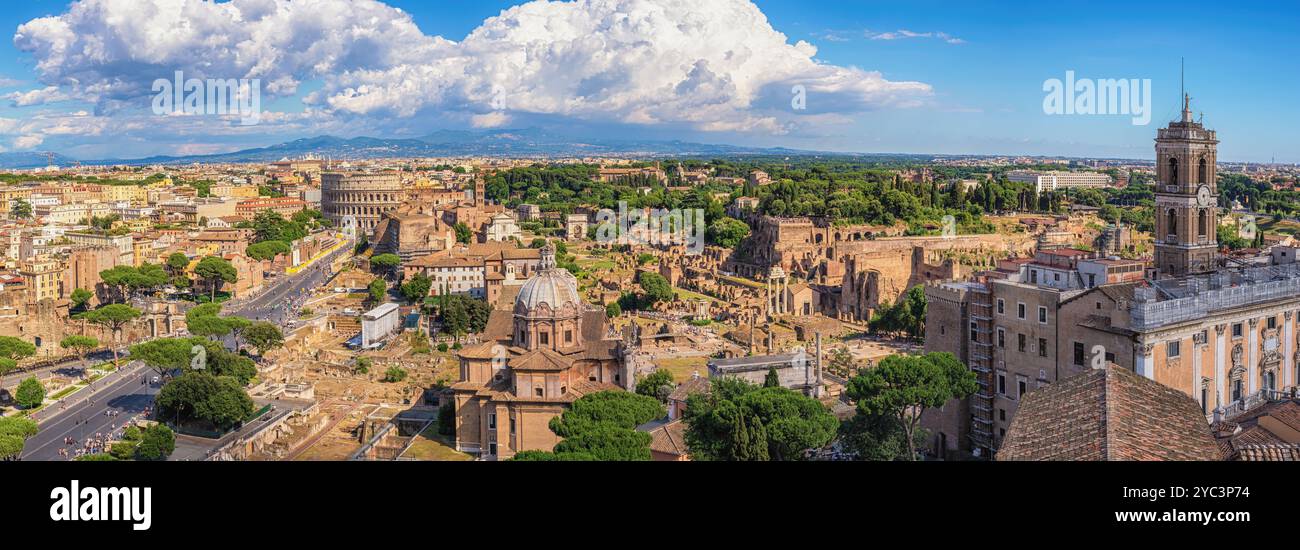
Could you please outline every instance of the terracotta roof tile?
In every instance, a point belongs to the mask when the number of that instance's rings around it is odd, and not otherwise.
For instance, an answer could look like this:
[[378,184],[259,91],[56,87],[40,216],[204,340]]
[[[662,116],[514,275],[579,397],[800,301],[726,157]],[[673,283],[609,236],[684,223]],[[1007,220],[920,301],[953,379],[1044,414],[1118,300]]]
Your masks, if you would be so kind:
[[1300,445],[1249,445],[1237,448],[1239,461],[1258,461],[1281,462],[1300,461]]
[[1112,364],[1104,369],[1096,369],[1031,392],[1025,396],[997,456],[998,460],[1119,460],[1123,461],[1196,460],[1221,460],[1222,453],[1198,404],[1183,393]]
[[679,419],[659,427],[651,431],[652,440],[650,446],[652,451],[681,456],[688,454],[685,436],[685,423]]
[[690,395],[701,393],[706,393],[710,390],[711,386],[709,379],[703,376],[693,377],[677,386],[667,398],[671,401],[686,401]]

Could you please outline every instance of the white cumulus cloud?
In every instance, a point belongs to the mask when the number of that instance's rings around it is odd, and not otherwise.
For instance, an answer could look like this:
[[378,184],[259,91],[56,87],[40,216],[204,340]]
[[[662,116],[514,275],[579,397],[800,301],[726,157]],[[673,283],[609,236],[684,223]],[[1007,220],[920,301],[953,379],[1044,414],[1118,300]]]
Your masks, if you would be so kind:
[[2,97],[11,102],[11,106],[18,107],[23,107],[37,105],[41,105],[72,99],[69,95],[56,86],[46,86],[48,87],[22,92],[17,91],[2,95]]
[[26,135],[15,138],[13,142],[13,147],[19,150],[30,149],[41,145],[44,141],[44,137],[38,134],[33,135]]
[[904,29],[888,32],[878,32],[866,31],[865,36],[873,40],[896,40],[920,38],[932,38],[941,40],[949,44],[964,44],[965,40],[953,36],[945,32],[917,32]]
[[[787,39],[750,0],[612,0],[532,1],[508,9],[486,20],[460,42],[422,33],[407,13],[375,0],[233,0],[221,3],[192,0],[80,0],[62,14],[34,19],[18,27],[14,45],[35,57],[38,80],[47,88],[4,96],[16,104],[26,100],[49,102],[55,93],[96,104],[98,114],[147,103],[152,82],[181,70],[187,78],[259,78],[265,94],[290,97],[307,80],[320,80],[322,88],[303,97],[314,116],[404,121],[420,113],[451,114],[476,127],[498,127],[524,116],[553,116],[592,122],[680,126],[707,131],[784,133],[800,123],[826,119],[826,115],[919,105],[933,94],[929,84],[888,80],[878,72],[819,61],[813,44]],[[806,99],[794,107],[795,89]]]

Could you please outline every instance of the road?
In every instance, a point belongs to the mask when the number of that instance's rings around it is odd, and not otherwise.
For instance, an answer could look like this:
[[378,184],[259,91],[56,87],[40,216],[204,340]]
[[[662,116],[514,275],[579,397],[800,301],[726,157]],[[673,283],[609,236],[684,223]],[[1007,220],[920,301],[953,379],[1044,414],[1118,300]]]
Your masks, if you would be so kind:
[[235,315],[254,320],[267,320],[284,328],[289,321],[295,320],[297,310],[310,295],[311,290],[324,284],[333,275],[330,267],[333,261],[341,255],[351,253],[351,246],[346,244],[327,257],[319,259],[310,267],[293,275],[283,275],[276,278],[266,289],[249,300],[229,305],[223,310],[223,315]]
[[[96,382],[91,387],[68,397],[63,404],[53,405],[33,415],[40,428],[38,434],[27,440],[22,460],[70,460],[58,453],[65,448],[72,452],[97,434],[107,435],[120,428],[134,416],[142,415],[160,389],[158,385],[148,383],[157,373],[138,362],[133,362]],[[63,442],[68,436],[77,441],[74,446]],[[112,410],[114,415],[104,414]]]
[[[39,425],[39,433],[26,441],[22,460],[68,460],[58,450],[64,448],[74,451],[82,443],[96,434],[107,435],[135,415],[141,414],[151,405],[160,387],[147,383],[156,373],[140,363],[134,362],[93,384],[94,391],[82,390],[65,399],[65,404],[48,408],[33,416]],[[282,327],[295,319],[298,305],[309,296],[310,290],[324,284],[332,274],[330,266],[339,255],[352,253],[351,245],[345,245],[327,257],[318,259],[312,266],[295,274],[279,276],[262,292],[247,301],[235,304],[222,312],[227,315],[237,315],[256,320],[268,320]],[[77,446],[67,445],[63,442],[68,436],[78,441]],[[233,347],[233,339],[228,337],[227,346]],[[71,368],[66,365],[52,368]]]

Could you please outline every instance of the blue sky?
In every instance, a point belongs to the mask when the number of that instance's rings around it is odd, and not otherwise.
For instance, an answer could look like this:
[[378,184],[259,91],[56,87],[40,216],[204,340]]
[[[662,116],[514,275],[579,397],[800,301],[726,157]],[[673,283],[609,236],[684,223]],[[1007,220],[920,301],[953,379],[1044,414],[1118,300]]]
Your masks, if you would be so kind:
[[[171,118],[154,125],[139,90],[106,92],[89,84],[140,80],[139,87],[171,68],[202,72],[212,54],[178,55],[171,38],[160,38],[157,50],[123,48],[101,63],[87,57],[63,65],[48,47],[63,38],[48,27],[27,33],[34,41],[0,40],[0,95],[55,87],[44,100],[20,107],[12,96],[0,103],[0,146],[8,151],[55,150],[85,158],[234,150],[324,133],[339,135],[419,136],[441,128],[542,126],[593,137],[656,137],[707,142],[866,152],[1017,154],[1150,158],[1155,129],[1178,115],[1179,57],[1185,57],[1193,110],[1220,134],[1220,160],[1300,162],[1296,89],[1300,89],[1300,47],[1293,35],[1300,26],[1300,6],[1283,2],[1088,2],[1084,3],[876,1],[830,2],[754,0],[766,22],[737,23],[741,34],[678,51],[668,38],[648,54],[627,42],[622,60],[609,61],[588,44],[576,46],[584,33],[605,40],[628,40],[626,29],[586,28],[562,48],[544,44],[526,61],[478,57],[504,40],[536,46],[553,38],[550,30],[465,40],[467,35],[519,1],[385,1],[409,15],[417,30],[393,46],[341,44],[344,60],[321,72],[315,58],[281,72],[295,84],[293,93],[265,94],[262,109],[286,114],[256,127],[230,127],[229,122]],[[1127,116],[1056,116],[1043,114],[1043,80],[1064,77],[1068,69],[1079,77],[1151,79],[1153,100],[1151,125],[1135,126]],[[666,97],[648,83],[590,97],[579,107],[564,101],[577,90],[617,86],[619,79],[654,81],[646,55],[663,55],[682,67],[691,82]],[[7,6],[0,23],[13,34],[25,23],[44,16],[66,17],[69,3],[44,0]],[[773,62],[773,75],[751,74],[712,55],[718,50],[742,46]],[[730,23],[728,14],[748,0],[702,0],[709,5],[693,15],[713,38]],[[536,21],[585,20],[556,6],[536,6],[537,12],[512,14],[497,31],[519,30]],[[791,83],[824,82],[808,92],[806,112],[782,111],[780,95]],[[74,34],[85,40],[99,32],[118,33],[106,13],[77,15]],[[613,13],[592,6],[592,19],[659,4],[659,0],[589,0],[614,4]],[[687,3],[670,7],[646,33],[666,32]],[[581,77],[581,85],[562,87],[571,67],[589,67],[598,62],[611,64]],[[788,46],[743,37],[763,34],[765,24],[786,37]],[[315,33],[337,34],[324,22],[301,32],[299,46],[314,42]],[[488,66],[474,86],[447,75]],[[427,59],[463,54],[465,62],[426,69]],[[238,77],[253,69],[233,62],[218,77]],[[801,58],[794,45],[803,40],[817,48],[809,60]],[[703,75],[688,72],[694,58],[708,58]],[[505,87],[502,103],[492,103],[488,89]],[[380,5],[380,14],[400,22],[404,15]],[[539,72],[532,77],[500,73],[525,72],[515,62]],[[270,28],[294,30],[298,24],[279,21]],[[860,86],[875,71],[881,80]],[[461,45],[436,44],[437,36]],[[388,70],[383,77],[365,71]]]

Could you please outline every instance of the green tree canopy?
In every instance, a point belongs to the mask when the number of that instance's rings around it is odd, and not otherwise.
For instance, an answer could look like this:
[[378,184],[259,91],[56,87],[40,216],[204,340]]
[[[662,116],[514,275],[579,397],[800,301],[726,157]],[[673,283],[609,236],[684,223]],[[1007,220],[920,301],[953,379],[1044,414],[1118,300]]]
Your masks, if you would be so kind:
[[0,461],[10,460],[19,456],[24,448],[25,440],[37,434],[39,430],[38,424],[34,421],[23,416],[12,416],[8,417],[0,417]]
[[44,386],[34,377],[30,377],[23,380],[19,385],[15,393],[15,399],[18,405],[23,408],[28,409],[34,408],[40,405],[44,400],[46,393]]
[[672,288],[667,279],[657,273],[643,271],[638,274],[638,282],[644,291],[643,298],[646,307],[652,307],[656,304],[662,302],[672,302],[675,298],[675,293]]
[[135,448],[134,459],[144,461],[158,461],[165,460],[175,451],[175,434],[169,427],[163,424],[156,424],[143,430],[140,441]]
[[[108,304],[97,309],[88,311],[79,315],[88,322],[109,329],[116,342],[119,331],[127,324],[141,316],[141,311],[124,304]],[[117,346],[112,346],[115,364],[119,358]]]
[[222,304],[209,302],[210,303],[201,304],[194,307],[187,311],[186,316],[187,323],[192,322],[197,318],[216,316],[222,311]]
[[254,404],[237,381],[230,377],[217,376],[201,371],[192,371],[170,381],[160,390],[155,401],[161,417],[170,417],[179,422],[199,422],[220,430],[227,430],[250,417],[254,411]]
[[152,291],[168,283],[170,278],[164,269],[159,265],[145,263],[138,268],[127,265],[119,265],[100,272],[101,280],[106,284],[115,288],[124,300],[130,297],[133,292]]
[[387,292],[387,286],[383,279],[376,278],[367,287],[369,300],[374,304],[384,303]]
[[473,238],[473,231],[463,222],[457,222],[453,227],[454,233],[455,231],[457,241],[463,244],[469,244]]
[[257,213],[253,221],[254,235],[253,242],[258,243],[270,241],[279,241],[287,243],[306,237],[310,231],[311,221],[295,215],[292,219],[286,220],[277,212],[270,210],[265,210]]
[[33,215],[34,210],[30,202],[22,199],[15,199],[13,205],[10,209],[10,214],[17,219],[30,219]]
[[7,358],[16,361],[33,356],[36,352],[36,346],[32,343],[10,336],[0,336],[0,357]]
[[[805,450],[822,448],[834,438],[838,424],[836,418],[817,400],[782,387],[760,387],[734,377],[711,379],[710,392],[690,396],[684,416],[687,427],[686,438],[692,457],[702,460],[760,460],[762,455],[755,450],[758,445],[766,446],[769,460],[803,460]],[[739,426],[744,426],[750,443],[737,437],[735,433]]]
[[94,297],[93,293],[86,289],[82,288],[77,288],[71,293],[70,298],[73,310],[84,311],[88,306],[90,300]]
[[869,322],[869,330],[875,332],[898,333],[906,333],[909,337],[916,338],[924,336],[924,328],[927,304],[923,286],[916,286],[906,292],[899,302],[891,306],[887,304],[882,307]]
[[173,252],[166,260],[166,266],[173,276],[181,275],[188,266],[190,262],[188,256],[181,252]]
[[774,365],[769,370],[765,377],[763,387],[768,388],[781,387],[779,375]]
[[629,461],[651,459],[649,445],[652,437],[647,433],[636,431],[636,426],[663,417],[666,413],[663,405],[653,397],[615,390],[592,393],[579,398],[562,415],[551,420],[550,429],[565,439],[555,446],[554,453],[533,452],[516,454],[515,460],[563,461],[568,460]]
[[197,276],[209,285],[211,301],[215,301],[215,294],[224,283],[235,283],[237,279],[237,271],[230,262],[221,257],[209,256],[200,261],[193,270]]
[[248,328],[244,330],[244,336],[248,343],[256,349],[259,355],[263,355],[275,349],[282,347],[284,342],[284,338],[280,329],[275,325],[269,322],[263,321],[259,321],[251,324]]
[[283,241],[273,240],[269,240],[251,244],[246,248],[245,253],[250,257],[259,260],[265,261],[274,259],[278,255],[287,255],[291,252],[291,248],[289,244]]
[[67,335],[60,342],[60,346],[64,349],[71,349],[84,361],[86,353],[98,347],[100,343],[98,339],[90,336],[74,335]]
[[37,422],[23,416],[11,416],[9,417],[0,417],[0,436],[15,436],[25,439],[35,435],[40,431]]
[[458,337],[465,334],[478,333],[484,331],[492,307],[484,300],[462,295],[449,295],[444,293],[439,295],[435,301],[438,322],[442,324],[442,330]]
[[723,217],[714,221],[707,229],[706,236],[707,241],[717,246],[728,248],[736,248],[742,240],[748,236],[751,230],[747,224],[740,220],[728,217]]
[[662,403],[666,403],[668,396],[676,388],[676,384],[670,371],[663,369],[658,369],[653,373],[640,380],[636,384],[636,393],[645,396],[654,397]]
[[423,273],[418,273],[400,286],[400,291],[407,301],[413,304],[421,304],[427,296],[432,286],[432,280]]
[[36,350],[35,345],[14,337],[4,336],[0,336],[0,375],[5,374],[14,370],[18,367],[18,361],[31,356],[35,354]]
[[130,348],[132,358],[143,362],[162,376],[172,371],[178,370],[186,372],[195,371],[209,372],[216,376],[228,377],[242,385],[248,383],[257,373],[256,365],[249,359],[227,350],[219,343],[203,337],[191,337],[187,338],[162,338],[134,345]]
[[190,333],[199,336],[204,336],[209,338],[218,339],[223,338],[231,333],[233,327],[222,318],[214,316],[197,317],[187,322],[187,328]]
[[926,409],[941,407],[950,400],[963,398],[978,390],[975,375],[951,353],[930,353],[922,356],[894,355],[884,358],[872,369],[863,370],[851,380],[847,389],[848,396],[856,402],[859,414],[884,416],[894,419],[902,429],[908,446],[908,458],[916,459],[916,436],[921,417]]
[[619,427],[630,429],[666,415],[665,407],[655,398],[624,391],[609,390],[585,395],[577,400],[561,416],[551,419],[550,428],[558,435],[565,437],[581,432],[596,424],[609,424]]
[[386,253],[373,256],[370,260],[370,264],[373,270],[386,275],[390,275],[401,263],[401,258],[395,254],[389,253]]

